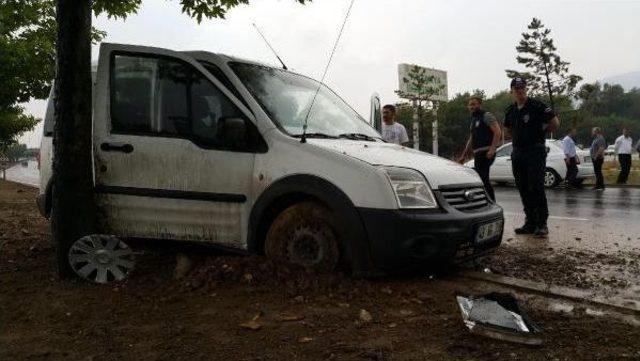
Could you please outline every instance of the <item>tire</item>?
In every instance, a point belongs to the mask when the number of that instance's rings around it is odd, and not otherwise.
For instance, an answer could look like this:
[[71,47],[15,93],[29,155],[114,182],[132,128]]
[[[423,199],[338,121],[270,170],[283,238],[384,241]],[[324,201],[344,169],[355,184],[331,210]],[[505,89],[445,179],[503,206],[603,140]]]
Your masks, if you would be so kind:
[[315,202],[303,202],[288,207],[277,216],[271,225],[266,236],[264,249],[267,256],[275,260],[317,270],[321,272],[332,272],[337,268],[340,262],[340,245],[335,218],[327,208]]
[[546,168],[545,172],[544,183],[545,187],[548,188],[553,188],[557,186],[560,182],[561,181],[560,177],[556,171],[550,168]]

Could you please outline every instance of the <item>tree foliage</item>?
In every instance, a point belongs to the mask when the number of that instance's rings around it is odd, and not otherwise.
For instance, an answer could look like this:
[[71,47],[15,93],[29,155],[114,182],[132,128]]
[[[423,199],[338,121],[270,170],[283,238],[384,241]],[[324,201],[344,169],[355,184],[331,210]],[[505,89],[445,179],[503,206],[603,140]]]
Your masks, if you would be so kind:
[[12,106],[0,109],[0,153],[4,152],[10,146],[16,143],[16,138],[20,136],[25,132],[33,129],[39,120],[33,116],[25,115],[22,107]]
[[569,62],[563,61],[557,53],[557,49],[551,36],[551,30],[545,27],[541,20],[534,17],[528,27],[528,32],[522,33],[522,38],[516,48],[518,54],[516,58],[517,62],[523,65],[527,70],[522,72],[514,70],[505,70],[510,78],[523,77],[527,80],[531,94],[539,96],[546,94],[552,106],[555,106],[555,95],[571,95],[583,77],[569,73]]
[[[32,99],[45,99],[49,93],[55,70],[55,49],[56,35],[55,0],[5,0],[0,5],[0,85],[0,150],[15,142],[17,138],[25,132],[33,129],[40,119],[25,114],[24,108],[19,105]],[[99,41],[105,34],[94,29],[92,33],[92,41]]]

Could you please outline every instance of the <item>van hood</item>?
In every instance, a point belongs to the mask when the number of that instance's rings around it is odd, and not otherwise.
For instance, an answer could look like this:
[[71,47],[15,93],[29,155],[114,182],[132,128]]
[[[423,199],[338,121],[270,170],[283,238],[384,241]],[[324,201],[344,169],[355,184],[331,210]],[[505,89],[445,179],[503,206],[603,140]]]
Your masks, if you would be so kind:
[[357,141],[342,139],[309,139],[307,143],[326,149],[360,160],[375,166],[392,166],[410,168],[420,171],[427,179],[432,188],[436,189],[442,186],[459,185],[482,184],[481,180],[475,171],[451,161],[424,152],[394,144],[378,142]]

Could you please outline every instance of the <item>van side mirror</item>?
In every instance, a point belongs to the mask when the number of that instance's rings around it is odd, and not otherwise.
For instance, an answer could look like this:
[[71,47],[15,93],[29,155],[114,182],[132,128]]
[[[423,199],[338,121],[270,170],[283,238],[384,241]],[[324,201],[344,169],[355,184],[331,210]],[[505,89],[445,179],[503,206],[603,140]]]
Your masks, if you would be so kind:
[[240,118],[221,118],[219,120],[220,138],[229,149],[245,149],[247,146],[247,127],[244,119]]

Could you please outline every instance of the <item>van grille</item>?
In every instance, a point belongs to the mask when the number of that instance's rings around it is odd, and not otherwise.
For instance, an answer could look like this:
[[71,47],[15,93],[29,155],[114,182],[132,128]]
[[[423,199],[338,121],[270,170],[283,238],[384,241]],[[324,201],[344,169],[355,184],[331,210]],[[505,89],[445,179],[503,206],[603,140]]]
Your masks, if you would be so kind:
[[483,187],[471,187],[467,188],[455,188],[441,189],[440,191],[449,205],[458,210],[466,212],[477,210],[486,207],[489,203],[486,192]]

